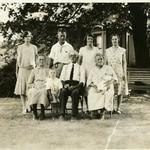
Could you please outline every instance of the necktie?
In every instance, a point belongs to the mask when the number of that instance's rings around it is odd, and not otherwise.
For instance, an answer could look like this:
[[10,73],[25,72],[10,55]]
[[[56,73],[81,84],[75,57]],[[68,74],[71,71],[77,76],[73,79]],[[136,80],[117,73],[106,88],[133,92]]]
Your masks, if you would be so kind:
[[74,69],[74,65],[73,63],[70,75],[70,80],[73,80],[73,75]]

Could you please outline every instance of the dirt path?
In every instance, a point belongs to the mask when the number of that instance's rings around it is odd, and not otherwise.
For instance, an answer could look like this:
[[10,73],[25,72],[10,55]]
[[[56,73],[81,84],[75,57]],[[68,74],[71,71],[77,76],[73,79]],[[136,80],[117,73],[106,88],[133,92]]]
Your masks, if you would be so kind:
[[[107,119],[103,121],[95,120],[90,120],[86,119],[73,122],[67,121],[62,121],[56,120],[54,121],[49,118],[43,121],[32,121],[32,115],[30,114],[24,116],[20,113],[21,111],[21,102],[17,99],[0,99],[0,149],[5,150],[5,149],[10,150],[32,150],[32,149],[36,150],[41,149],[41,150],[60,149],[66,150],[83,149],[89,150],[110,149],[124,149],[122,148],[131,149],[143,149],[150,148],[150,113],[150,100],[146,99],[142,97],[131,97],[129,100],[124,102],[122,106],[124,111],[124,113],[120,116],[115,114],[111,119]],[[47,112],[48,115],[51,112]]]

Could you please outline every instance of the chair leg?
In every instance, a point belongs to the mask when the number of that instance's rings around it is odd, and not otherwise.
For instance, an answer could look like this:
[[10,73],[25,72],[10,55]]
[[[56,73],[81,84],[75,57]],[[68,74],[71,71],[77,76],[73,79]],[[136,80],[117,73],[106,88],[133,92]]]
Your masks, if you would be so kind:
[[81,107],[82,115],[83,113],[83,97],[80,98]]
[[88,100],[86,95],[85,97],[84,97],[87,109],[88,112]]
[[112,118],[112,112],[114,111],[110,111],[110,118]]

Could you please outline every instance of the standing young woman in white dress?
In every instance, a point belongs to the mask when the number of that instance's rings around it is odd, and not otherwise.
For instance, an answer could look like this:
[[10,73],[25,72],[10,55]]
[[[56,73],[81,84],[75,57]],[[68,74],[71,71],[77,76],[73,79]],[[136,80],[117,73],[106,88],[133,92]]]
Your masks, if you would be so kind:
[[[92,68],[95,67],[95,55],[99,50],[98,48],[93,45],[93,35],[91,34],[87,34],[86,37],[86,44],[85,46],[80,48],[79,53],[79,64],[82,65],[82,66],[85,70],[85,81],[87,81],[89,75]],[[85,89],[85,100],[86,102],[87,108],[88,110],[87,96],[87,92]]]
[[17,80],[14,93],[17,95],[21,95],[20,96],[22,103],[22,113],[25,114],[26,114],[27,110],[26,104],[27,102],[27,84],[29,76],[33,68],[35,67],[37,54],[37,47],[35,45],[31,44],[31,40],[32,36],[31,32],[27,31],[25,31],[23,35],[24,42],[23,44],[18,46],[17,53],[16,71],[16,74]]
[[93,46],[93,35],[89,34],[87,34],[86,37],[86,46],[80,48],[79,53],[79,64],[83,66],[85,70],[86,76],[86,81],[87,79],[89,74],[92,68],[95,67],[95,55],[99,50],[97,47]]
[[127,71],[126,54],[126,50],[123,48],[119,46],[119,36],[117,34],[113,34],[111,39],[112,41],[112,47],[111,47],[107,49],[106,50],[105,56],[106,64],[110,65],[112,67],[116,74],[118,79],[118,84],[115,85],[115,92],[117,96],[117,110],[116,110],[118,114],[121,114],[120,108],[123,95],[128,95],[128,91],[127,78]]

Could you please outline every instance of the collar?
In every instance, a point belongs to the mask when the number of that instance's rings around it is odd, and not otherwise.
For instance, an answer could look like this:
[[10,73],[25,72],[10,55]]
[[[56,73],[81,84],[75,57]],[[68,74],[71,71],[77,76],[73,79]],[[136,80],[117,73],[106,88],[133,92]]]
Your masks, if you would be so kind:
[[61,46],[59,42],[58,40],[57,45],[61,47],[62,46],[65,46],[69,44],[65,41],[66,42],[62,45]]
[[78,63],[72,63],[71,61],[70,65],[72,66],[73,64],[76,65]]

